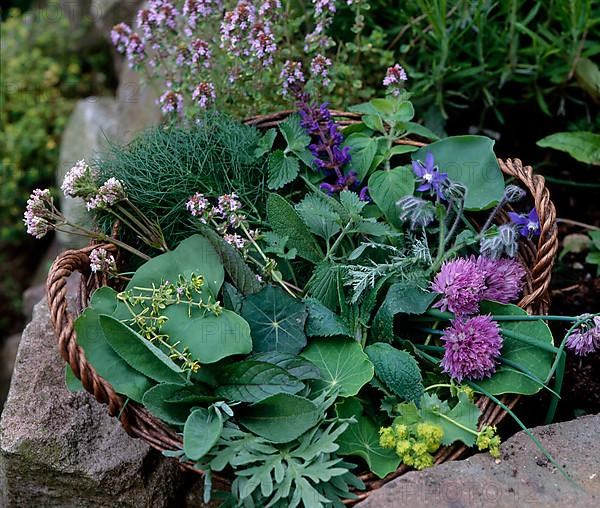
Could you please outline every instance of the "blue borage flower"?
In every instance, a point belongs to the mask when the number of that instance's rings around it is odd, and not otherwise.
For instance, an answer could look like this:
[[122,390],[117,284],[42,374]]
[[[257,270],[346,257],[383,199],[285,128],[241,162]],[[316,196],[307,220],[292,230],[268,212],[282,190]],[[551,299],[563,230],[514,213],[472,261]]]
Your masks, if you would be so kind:
[[440,171],[438,166],[435,163],[433,154],[428,151],[424,162],[416,160],[412,162],[413,171],[417,177],[420,184],[416,191],[426,192],[434,192],[438,199],[445,199],[444,191],[444,187],[448,180],[448,173]]
[[514,212],[507,212],[512,223],[517,227],[520,234],[525,237],[530,238],[534,236],[539,236],[540,232],[540,227],[539,216],[535,207],[527,214],[521,214]]

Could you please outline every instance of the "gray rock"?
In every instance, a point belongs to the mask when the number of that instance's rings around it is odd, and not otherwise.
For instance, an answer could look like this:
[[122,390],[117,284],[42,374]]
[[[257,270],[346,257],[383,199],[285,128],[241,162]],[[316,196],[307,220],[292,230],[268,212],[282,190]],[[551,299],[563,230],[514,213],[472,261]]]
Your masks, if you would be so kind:
[[39,506],[53,508],[166,507],[175,504],[182,474],[175,463],[163,457],[141,441],[129,437],[114,418],[109,417],[104,406],[100,405],[87,393],[70,393],[64,386],[64,363],[59,357],[46,303],[42,302],[35,307],[33,320],[24,331],[18,353],[9,395],[0,422],[0,506],[9,508]]
[[[118,103],[112,98],[91,97],[78,102],[69,120],[62,137],[58,170],[56,176],[56,183],[59,188],[65,175],[76,162],[82,159],[90,160],[107,148],[109,140],[114,141],[119,139]],[[61,194],[60,203],[61,209],[68,220],[79,224],[91,226],[91,219],[82,200],[66,197]],[[88,243],[88,239],[81,236],[60,232],[57,236],[60,242],[65,246],[75,248],[82,247]]]
[[19,344],[21,338],[21,334],[15,334],[5,339],[0,349],[0,414],[2,413],[2,409],[8,392],[9,386]]
[[448,508],[493,506],[498,508],[529,507],[565,507],[570,506],[581,508],[600,506],[600,439],[600,415],[583,417],[573,421],[539,427],[532,430],[543,445],[572,478],[576,484],[568,480],[549,462],[526,434],[522,431],[506,441],[501,447],[502,457],[498,462],[487,454],[479,454],[465,460],[448,463],[419,472],[411,472],[387,484],[357,506],[364,508],[395,508],[400,506]]

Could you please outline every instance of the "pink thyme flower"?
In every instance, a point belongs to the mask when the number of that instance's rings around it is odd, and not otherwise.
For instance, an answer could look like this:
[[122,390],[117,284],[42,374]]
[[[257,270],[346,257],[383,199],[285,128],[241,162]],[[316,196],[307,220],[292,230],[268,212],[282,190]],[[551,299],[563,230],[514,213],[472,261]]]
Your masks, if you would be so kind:
[[101,209],[112,206],[118,202],[126,199],[126,195],[124,187],[121,181],[113,177],[106,181],[103,185],[100,186],[96,195],[87,201],[86,206],[88,210]]
[[126,54],[130,67],[134,67],[142,63],[146,59],[146,55],[145,51],[146,49],[145,44],[137,33],[132,33],[129,38],[126,48]]
[[209,82],[202,82],[193,90],[192,98],[201,108],[206,109],[210,104],[214,103],[216,99],[215,88],[213,84]]
[[457,318],[444,332],[442,339],[445,351],[441,364],[443,371],[459,382],[466,378],[476,380],[491,376],[495,372],[497,361],[502,348],[503,342],[498,325],[488,315],[473,317],[464,321]]
[[331,60],[320,54],[317,54],[312,60],[310,66],[310,71],[313,78],[321,77],[323,86],[328,86],[331,82],[329,78],[329,71],[332,64]]
[[85,161],[86,160],[80,160],[68,171],[64,178],[61,189],[66,197],[87,197],[92,190],[96,188],[94,181],[94,173]]
[[27,229],[27,233],[37,238],[41,238],[54,228],[52,221],[52,212],[53,204],[49,189],[35,189],[28,200],[27,203],[23,221]]
[[224,217],[241,209],[241,204],[236,193],[232,193],[230,194],[226,194],[218,198],[218,202],[216,210],[217,213]]
[[97,248],[91,251],[89,256],[90,264],[90,268],[93,273],[103,272],[106,273],[116,272],[116,262],[114,256],[110,255],[104,248]]
[[239,235],[235,233],[233,234],[226,234],[222,237],[226,242],[235,247],[238,249],[242,249],[246,246],[247,241]]
[[158,101],[164,114],[175,113],[179,115],[183,115],[184,99],[182,94],[169,90],[160,97]]
[[585,356],[595,352],[600,349],[600,316],[595,316],[590,323],[585,323],[575,331],[569,335],[565,344],[567,348],[574,352],[577,356]]
[[289,60],[286,61],[280,75],[280,79],[282,79],[282,94],[285,96],[291,92],[295,94],[302,88],[302,85],[305,81],[305,77],[303,72],[301,63]]
[[207,198],[201,193],[196,193],[187,201],[186,207],[192,216],[199,218],[202,223],[206,224],[213,215],[213,210],[211,205]]
[[517,261],[512,259],[491,259],[480,256],[477,259],[471,258],[482,273],[483,273],[486,286],[482,294],[482,299],[491,300],[503,303],[508,303],[513,301],[520,295],[526,274],[525,270],[521,264]]
[[332,13],[336,13],[336,4],[335,0],[313,0],[314,8],[315,15],[319,16],[320,15],[327,12]]
[[116,49],[120,53],[125,53],[129,40],[132,30],[127,24],[123,23],[119,23],[112,28],[111,33],[111,38],[112,42]]
[[406,72],[403,67],[396,63],[394,66],[388,68],[385,77],[383,81],[383,85],[390,90],[391,94],[395,96],[399,95],[401,86],[408,78]]
[[193,29],[195,29],[197,25],[199,17],[205,17],[209,16],[214,12],[222,8],[222,1],[218,0],[186,0],[182,10],[183,15],[188,17],[187,24]]
[[442,294],[442,298],[434,305],[444,311],[448,310],[459,316],[471,315],[477,312],[479,308],[479,303],[486,288],[485,283],[485,277],[477,265],[474,260],[462,258],[444,263],[431,285],[432,290]]
[[252,3],[242,0],[240,0],[232,11],[227,11],[224,16],[220,26],[221,40],[221,47],[234,56],[241,56],[248,45],[243,44],[246,39],[250,29],[256,21],[256,9]]
[[282,5],[280,0],[264,0],[260,6],[258,12],[260,19],[266,16],[270,16],[272,18],[279,14],[279,9],[281,11]]
[[269,23],[259,21],[254,24],[249,34],[250,48],[250,61],[260,61],[263,67],[267,67],[273,63],[273,55],[277,50],[276,42]]
[[191,42],[189,50],[192,59],[192,63],[198,66],[202,65],[206,68],[209,68],[211,64],[212,54],[209,44],[205,41],[200,39],[196,39]]

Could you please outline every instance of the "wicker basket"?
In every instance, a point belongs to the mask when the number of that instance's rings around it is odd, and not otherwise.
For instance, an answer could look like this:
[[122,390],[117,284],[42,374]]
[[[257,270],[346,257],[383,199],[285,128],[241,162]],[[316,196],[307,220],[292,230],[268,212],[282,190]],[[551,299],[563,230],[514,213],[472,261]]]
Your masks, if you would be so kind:
[[[118,418],[126,431],[133,437],[142,439],[159,451],[181,449],[183,444],[181,435],[149,413],[143,406],[118,395],[110,384],[96,373],[92,365],[87,362],[83,350],[78,346],[73,324],[74,318],[68,308],[67,301],[66,280],[74,271],[82,274],[78,302],[80,310],[86,306],[93,291],[108,283],[106,279],[90,272],[89,263],[89,253],[99,245],[92,245],[83,249],[66,251],[59,256],[51,267],[47,282],[47,294],[51,317],[58,341],[59,351],[65,361],[69,363],[76,377],[80,379],[84,388],[103,404],[107,404],[109,414]],[[551,201],[543,177],[534,174],[531,166],[523,166],[519,159],[498,160],[500,167],[505,175],[514,179],[528,190],[534,203],[540,219],[541,233],[536,245],[530,241],[523,241],[518,254],[527,271],[527,276],[524,295],[518,305],[529,313],[544,314],[548,309],[548,290],[554,258],[558,247],[555,207]],[[370,493],[407,471],[408,467],[401,465],[399,469],[382,480],[369,473],[362,474],[361,479],[365,482],[366,491],[358,493],[358,499],[345,501],[347,505],[352,505],[368,497]],[[496,425],[506,416],[506,412],[485,397],[481,397],[476,401],[482,412],[479,425]],[[283,111],[275,114],[258,116],[247,119],[245,123],[264,129],[275,126],[290,115],[293,111]],[[459,458],[467,452],[467,447],[460,445],[440,448],[435,458],[436,464]],[[348,125],[360,121],[359,114],[331,111],[339,125]],[[223,476],[213,475],[214,484],[226,488],[232,480]],[[518,400],[518,396],[504,396],[503,403],[512,408]],[[402,139],[398,143],[422,146],[426,144],[414,140]],[[497,218],[499,222],[507,221],[506,210],[502,210]],[[189,464],[181,464],[188,469],[203,474]],[[103,245],[107,250],[118,251],[114,245]]]

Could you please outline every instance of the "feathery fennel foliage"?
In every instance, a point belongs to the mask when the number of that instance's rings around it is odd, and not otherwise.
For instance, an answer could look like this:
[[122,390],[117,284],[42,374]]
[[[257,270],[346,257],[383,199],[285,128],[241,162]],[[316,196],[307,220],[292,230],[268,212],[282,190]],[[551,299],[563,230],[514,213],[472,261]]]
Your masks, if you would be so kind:
[[[149,218],[157,220],[165,235],[167,242],[171,246],[197,229],[186,208],[186,202],[195,192],[200,192],[211,198],[233,192],[237,193],[251,219],[258,219],[262,214],[266,197],[266,165],[262,157],[258,158],[253,154],[261,134],[257,129],[242,124],[223,114],[210,112],[196,124],[186,127],[174,125],[160,126],[147,130],[127,146],[112,145],[108,153],[94,162],[102,182],[113,176],[124,183],[129,200]],[[104,228],[110,228],[114,219],[107,217],[99,217],[99,221]]]

